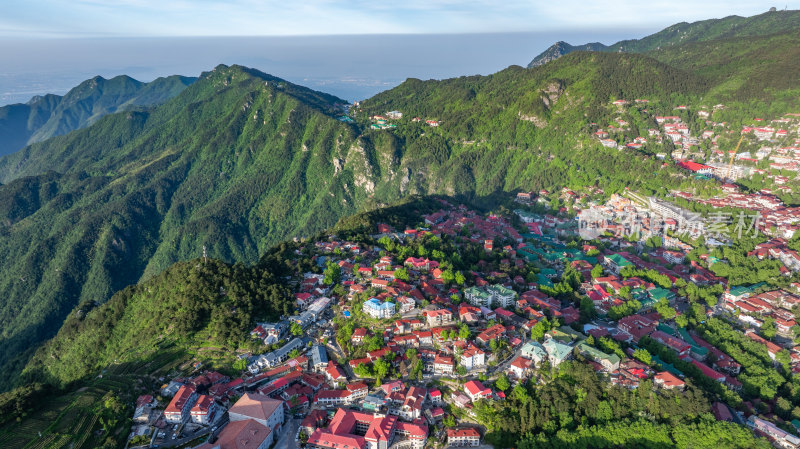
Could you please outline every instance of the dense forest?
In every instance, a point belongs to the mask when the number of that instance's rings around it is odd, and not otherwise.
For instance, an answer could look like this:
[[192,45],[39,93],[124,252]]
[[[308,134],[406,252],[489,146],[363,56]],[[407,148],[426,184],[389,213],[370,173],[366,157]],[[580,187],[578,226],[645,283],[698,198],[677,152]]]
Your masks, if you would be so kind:
[[545,381],[541,386],[532,383],[514,386],[506,401],[480,401],[475,408],[478,421],[486,424],[489,429],[485,439],[496,447],[517,447],[529,449],[550,448],[591,448],[606,447],[755,449],[771,447],[764,439],[755,439],[750,431],[736,424],[716,421],[709,412],[710,404],[701,391],[690,386],[686,392],[654,391],[650,381],[643,382],[634,390],[612,385],[600,379],[588,364],[577,361],[568,361],[561,364],[550,374],[544,371]]

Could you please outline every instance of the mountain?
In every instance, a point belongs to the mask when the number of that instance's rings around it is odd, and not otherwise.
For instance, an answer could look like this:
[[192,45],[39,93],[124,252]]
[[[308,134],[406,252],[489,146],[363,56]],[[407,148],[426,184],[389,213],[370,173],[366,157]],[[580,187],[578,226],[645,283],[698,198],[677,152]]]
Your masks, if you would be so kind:
[[159,78],[149,83],[143,83],[124,75],[108,79],[98,76],[85,81],[62,96],[51,94],[33,97],[28,103],[7,105],[0,108],[0,155],[10,154],[30,144],[88,126],[106,114],[142,106],[153,106],[162,103],[178,94],[196,79],[194,78],[175,76]]
[[603,44],[598,42],[585,44],[577,46],[571,45],[563,41],[559,41],[538,55],[529,63],[528,68],[539,66],[545,64],[569,53],[576,51],[602,51],[607,47]]
[[771,11],[750,17],[730,16],[720,19],[712,19],[689,23],[683,22],[668,27],[656,33],[640,39],[623,40],[608,46],[596,43],[573,46],[563,42],[558,42],[537,56],[528,64],[529,68],[541,65],[573,51],[591,51],[645,53],[652,51],[690,43],[705,42],[720,39],[762,36],[797,29],[800,22],[800,11]]
[[[621,143],[643,136],[656,125],[653,115],[671,115],[678,103],[694,108],[731,93],[724,87],[737,66],[751,66],[732,57],[712,59],[703,54],[703,46],[720,45],[718,40],[680,48],[661,57],[674,61],[674,66],[647,55],[627,53],[575,52],[533,69],[513,66],[492,75],[426,81],[411,79],[362,103],[350,113],[352,123],[342,119],[345,101],[242,66],[218,66],[162,104],[105,115],[88,127],[35,143],[0,160],[0,308],[0,367],[6,375],[0,382],[0,389],[12,386],[40,343],[54,336],[72,312],[94,309],[126,286],[149,281],[176,262],[196,259],[204,253],[228,263],[253,263],[276,242],[310,235],[332,226],[342,217],[394,203],[413,195],[443,194],[489,205],[497,192],[598,186],[609,194],[631,188],[646,194],[665,195],[672,189],[692,190],[699,194],[719,191],[715,182],[692,179],[656,158],[654,150],[619,150],[602,147],[593,135],[598,126],[624,121],[630,124],[617,136]],[[733,124],[757,114],[777,114],[795,110],[798,96],[791,96],[797,71],[787,74],[772,73],[753,89],[738,89],[718,118]],[[773,41],[743,40],[740,51],[755,55],[771,44],[770,54],[791,53],[795,40],[772,36]],[[372,117],[396,110],[404,113],[392,129],[382,129]],[[623,110],[611,104],[614,99],[648,98],[647,108]],[[694,128],[698,115],[684,112],[686,121]],[[670,141],[657,151],[671,153]]]

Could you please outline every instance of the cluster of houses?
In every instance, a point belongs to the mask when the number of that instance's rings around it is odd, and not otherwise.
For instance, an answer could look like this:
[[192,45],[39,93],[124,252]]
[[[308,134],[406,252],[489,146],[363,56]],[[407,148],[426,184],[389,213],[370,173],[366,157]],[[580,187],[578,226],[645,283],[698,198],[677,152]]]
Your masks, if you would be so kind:
[[[752,341],[765,346],[774,360],[780,351],[789,349],[793,369],[800,374],[800,350],[765,339],[759,330],[767,318],[774,320],[779,335],[790,338],[795,324],[792,308],[800,302],[800,296],[783,289],[763,292],[760,286],[730,287],[706,267],[716,261],[704,254],[701,263],[686,260],[691,246],[665,236],[663,248],[639,246],[632,252],[627,228],[616,219],[623,214],[652,208],[652,204],[616,195],[603,205],[591,204],[610,216],[601,246],[566,244],[563,239],[576,234],[575,219],[516,210],[524,229],[516,229],[504,216],[480,214],[440,199],[441,210],[424,216],[419,226],[399,231],[386,224],[377,225],[375,241],[388,237],[399,247],[430,236],[448,236],[458,245],[468,245],[486,257],[456,280],[450,266],[433,254],[400,258],[383,248],[333,238],[315,242],[312,260],[321,268],[335,262],[341,269],[340,286],[325,285],[322,274],[306,273],[295,281],[297,312],[279,323],[259,323],[250,334],[268,346],[268,353],[248,356],[246,374],[234,380],[213,371],[171,381],[159,393],[170,401],[163,406],[150,396],[140,397],[133,421],[160,429],[173,425],[213,426],[229,416],[229,423],[216,430],[202,448],[269,447],[276,439],[286,415],[303,416],[300,428],[308,447],[323,449],[386,449],[398,443],[422,449],[435,428],[442,428],[449,404],[470,416],[477,400],[505,400],[505,393],[479,380],[503,371],[514,382],[536,382],[537,371],[545,364],[553,368],[570,359],[582,360],[616,385],[633,389],[648,379],[658,389],[683,390],[685,373],[653,355],[653,366],[636,358],[633,349],[612,351],[595,343],[605,338],[634,347],[646,336],[668,348],[707,377],[739,391],[741,366],[727,353],[655,312],[656,307],[680,303],[674,283],[679,280],[698,285],[723,284],[726,289],[718,309],[729,312],[752,330],[745,333]],[[578,291],[590,299],[598,318],[587,322],[573,303],[559,300],[546,293],[569,267],[580,274]],[[463,425],[442,430],[451,446],[479,446],[481,435],[476,429]],[[669,210],[679,215],[663,218],[645,214],[642,238],[679,223],[682,212]],[[776,238],[756,247],[751,256],[780,258],[787,241]],[[410,379],[409,357],[418,357],[424,378],[448,380],[448,388],[431,388],[422,376]],[[399,377],[374,384],[371,368],[388,363]],[[349,341],[336,341],[332,315],[338,323],[355,322]],[[626,275],[628,267],[665,277],[672,286],[657,285],[651,278]],[[715,403],[713,411],[718,420],[736,420],[738,416],[722,403]],[[607,317],[628,303],[634,298],[640,307],[613,321]],[[778,434],[756,417],[750,425],[757,432]],[[535,275],[511,276],[507,272],[533,266]],[[534,340],[531,332],[544,323],[548,328]]]

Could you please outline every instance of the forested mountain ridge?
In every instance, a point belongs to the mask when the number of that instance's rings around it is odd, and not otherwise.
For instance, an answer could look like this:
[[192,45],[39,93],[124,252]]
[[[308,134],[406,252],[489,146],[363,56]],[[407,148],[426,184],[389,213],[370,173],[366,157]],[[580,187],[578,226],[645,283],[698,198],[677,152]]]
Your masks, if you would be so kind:
[[[701,105],[715,87],[713,80],[638,54],[576,52],[533,70],[515,66],[494,74],[428,82],[412,79],[364,102],[351,113],[355,123],[340,121],[344,101],[241,66],[218,66],[162,106],[107,115],[89,127],[33,145],[0,160],[0,197],[7,197],[0,219],[0,330],[0,342],[6,350],[0,357],[0,365],[8,374],[1,387],[12,385],[38,343],[53,336],[74,307],[103,302],[125,286],[149,279],[176,262],[200,257],[205,246],[209,256],[228,262],[254,262],[269,247],[285,239],[310,235],[333,225],[340,217],[392,203],[413,194],[443,194],[474,199],[501,191],[576,188],[596,185],[611,193],[627,188],[658,195],[680,187],[700,193],[718,188],[714,182],[694,180],[645,152],[604,148],[592,134],[596,126],[624,118],[631,123],[625,139],[643,135],[655,124],[651,114],[671,114],[676,104]],[[648,98],[649,115],[618,110],[610,101],[622,98]],[[393,130],[373,129],[371,117],[395,109],[404,113]],[[758,107],[785,107],[760,102]],[[434,127],[414,116],[438,123]]]
[[573,51],[589,51],[644,53],[695,42],[705,42],[720,39],[760,36],[797,29],[800,22],[800,11],[769,11],[761,14],[749,17],[742,17],[734,15],[719,19],[711,19],[689,23],[683,22],[672,25],[658,32],[640,39],[633,39],[625,40],[606,46],[602,44],[596,43],[573,46],[564,42],[558,42],[537,56],[529,63],[527,67],[533,67],[544,64],[558,57]]
[[0,155],[10,154],[30,144],[88,126],[107,114],[136,107],[146,107],[161,104],[179,93],[196,79],[176,75],[157,79],[148,83],[140,82],[130,77],[123,75],[108,79],[97,76],[81,83],[63,96],[50,94],[34,97],[27,103],[14,104],[0,107]]

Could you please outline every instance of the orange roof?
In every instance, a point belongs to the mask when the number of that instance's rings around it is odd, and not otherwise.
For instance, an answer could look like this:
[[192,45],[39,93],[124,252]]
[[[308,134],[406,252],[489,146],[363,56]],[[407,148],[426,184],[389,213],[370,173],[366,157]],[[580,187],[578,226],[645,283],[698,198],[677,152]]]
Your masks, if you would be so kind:
[[666,371],[654,375],[654,379],[663,382],[664,386],[671,387],[684,386],[685,382],[672,374]]
[[209,449],[213,448],[226,449],[255,449],[259,447],[269,435],[272,431],[268,427],[261,424],[254,420],[250,419],[249,420],[235,421],[228,424],[221,432],[216,442],[212,444],[206,443],[196,449]]
[[242,415],[261,420],[267,420],[279,407],[283,405],[282,401],[271,398],[267,396],[255,393],[246,393],[229,409],[229,413]]

